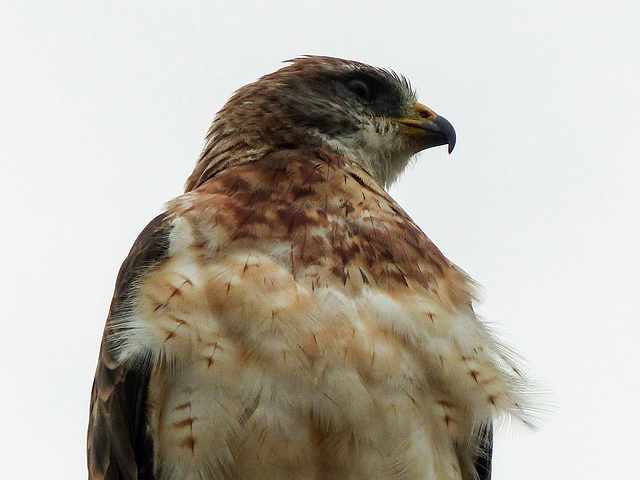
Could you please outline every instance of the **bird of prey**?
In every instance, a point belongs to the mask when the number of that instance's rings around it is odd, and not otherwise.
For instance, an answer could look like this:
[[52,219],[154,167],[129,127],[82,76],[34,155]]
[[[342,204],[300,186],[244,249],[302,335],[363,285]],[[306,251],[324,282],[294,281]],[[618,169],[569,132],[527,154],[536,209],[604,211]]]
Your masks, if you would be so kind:
[[88,478],[95,480],[361,479],[482,480],[490,479],[493,419],[522,413],[523,377],[471,308],[475,286],[463,271],[447,259],[386,191],[418,151],[444,144],[451,152],[457,139],[452,124],[418,101],[407,80],[391,71],[331,57],[305,56],[237,91],[214,118],[204,149],[182,195],[168,202],[166,209],[143,230],[120,269],[102,341],[92,393],[88,437]]

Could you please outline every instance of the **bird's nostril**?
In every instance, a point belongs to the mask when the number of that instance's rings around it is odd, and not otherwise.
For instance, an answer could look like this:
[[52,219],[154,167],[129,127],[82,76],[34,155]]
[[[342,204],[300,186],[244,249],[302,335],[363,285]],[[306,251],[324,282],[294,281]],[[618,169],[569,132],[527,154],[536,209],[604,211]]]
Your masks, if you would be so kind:
[[425,119],[432,117],[432,113],[428,111],[423,110],[421,111],[420,112],[420,116]]

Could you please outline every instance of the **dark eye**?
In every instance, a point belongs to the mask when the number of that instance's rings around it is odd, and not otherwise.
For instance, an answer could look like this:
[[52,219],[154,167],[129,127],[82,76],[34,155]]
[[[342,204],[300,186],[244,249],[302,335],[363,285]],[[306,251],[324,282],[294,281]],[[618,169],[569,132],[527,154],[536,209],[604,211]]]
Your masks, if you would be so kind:
[[364,81],[360,79],[350,79],[346,84],[347,88],[361,99],[365,101],[369,101],[372,99],[373,95],[371,86]]

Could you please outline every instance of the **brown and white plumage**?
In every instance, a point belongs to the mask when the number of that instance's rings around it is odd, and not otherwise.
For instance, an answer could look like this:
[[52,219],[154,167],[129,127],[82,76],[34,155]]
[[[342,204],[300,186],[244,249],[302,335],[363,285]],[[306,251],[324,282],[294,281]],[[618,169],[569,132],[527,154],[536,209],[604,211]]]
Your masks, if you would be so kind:
[[522,378],[472,311],[473,284],[465,274],[445,258],[385,190],[416,152],[432,146],[455,143],[452,125],[419,103],[405,80],[393,73],[354,62],[326,57],[303,57],[239,90],[214,119],[203,154],[187,183],[186,193],[169,202],[166,211],[150,223],[137,240],[120,271],[104,335],[93,389],[88,440],[89,479],[118,479],[489,479],[490,471],[492,419],[503,414],[520,414]]

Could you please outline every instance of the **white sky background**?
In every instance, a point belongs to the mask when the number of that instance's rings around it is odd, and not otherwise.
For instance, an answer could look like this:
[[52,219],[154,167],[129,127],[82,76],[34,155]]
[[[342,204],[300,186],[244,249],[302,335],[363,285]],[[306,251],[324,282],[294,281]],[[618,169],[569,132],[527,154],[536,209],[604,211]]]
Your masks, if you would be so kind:
[[0,405],[0,479],[86,479],[85,441],[89,396],[103,326],[118,268],[138,233],[171,197],[178,195],[199,154],[210,120],[235,89],[281,66],[280,61],[303,54],[328,54],[391,68],[410,77],[421,101],[449,119],[457,129],[459,143],[450,157],[443,147],[426,151],[392,189],[392,193],[442,251],[482,284],[484,303],[477,309],[528,362],[528,370],[552,390],[555,409],[536,434],[516,426],[499,435],[495,448],[494,480],[635,478],[640,447],[640,328],[638,319],[640,139],[640,5],[636,2],[555,1],[499,2],[361,1],[281,2],[271,8],[246,2],[140,3],[120,2],[4,2],[0,6],[0,180],[2,267],[0,274]]

